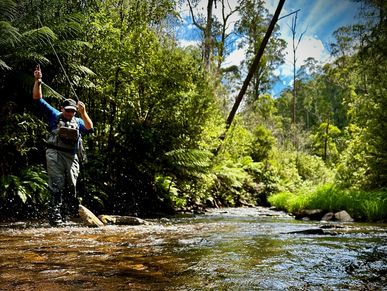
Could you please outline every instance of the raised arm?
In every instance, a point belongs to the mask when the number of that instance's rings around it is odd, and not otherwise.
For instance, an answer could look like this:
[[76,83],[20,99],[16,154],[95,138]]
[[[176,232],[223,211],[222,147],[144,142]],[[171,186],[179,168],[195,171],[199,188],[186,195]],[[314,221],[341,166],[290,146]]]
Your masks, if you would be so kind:
[[84,123],[86,129],[89,130],[93,128],[93,123],[86,111],[85,105],[82,101],[78,101],[77,106],[78,106],[78,110]]
[[37,100],[42,98],[42,91],[41,84],[42,80],[42,75],[39,64],[37,65],[34,72],[35,81],[32,94],[33,95],[33,99]]

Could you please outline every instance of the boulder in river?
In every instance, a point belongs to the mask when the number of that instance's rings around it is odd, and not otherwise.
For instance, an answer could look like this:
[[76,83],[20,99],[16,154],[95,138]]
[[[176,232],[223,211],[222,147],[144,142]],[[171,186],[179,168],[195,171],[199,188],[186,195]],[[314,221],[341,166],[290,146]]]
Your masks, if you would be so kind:
[[105,224],[125,225],[144,225],[149,224],[148,222],[144,220],[137,217],[130,216],[110,215],[101,215],[98,217],[100,221]]
[[94,227],[104,226],[104,225],[90,210],[85,207],[81,205],[79,205],[79,213],[80,217],[82,220],[87,226]]
[[335,213],[331,212],[326,213],[322,218],[321,221],[331,221],[348,222],[352,222],[355,220],[344,210],[340,211]]
[[335,216],[336,215],[332,212],[329,212],[325,214],[321,219],[321,221],[330,221],[334,220]]
[[337,212],[334,216],[337,221],[346,222],[353,222],[354,220],[344,209],[343,211]]

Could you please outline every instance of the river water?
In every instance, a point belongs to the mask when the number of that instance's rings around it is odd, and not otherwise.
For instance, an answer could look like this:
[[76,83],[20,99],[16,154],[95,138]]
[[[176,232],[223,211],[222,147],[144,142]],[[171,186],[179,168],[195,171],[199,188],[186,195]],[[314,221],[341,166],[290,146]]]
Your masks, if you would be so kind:
[[44,223],[0,223],[0,290],[387,290],[387,224],[334,223],[322,226],[319,222],[297,221],[285,214],[261,208],[228,208],[213,210],[201,215],[152,220],[152,225],[128,226],[109,226],[98,228],[81,227],[76,225],[60,228],[52,228]]

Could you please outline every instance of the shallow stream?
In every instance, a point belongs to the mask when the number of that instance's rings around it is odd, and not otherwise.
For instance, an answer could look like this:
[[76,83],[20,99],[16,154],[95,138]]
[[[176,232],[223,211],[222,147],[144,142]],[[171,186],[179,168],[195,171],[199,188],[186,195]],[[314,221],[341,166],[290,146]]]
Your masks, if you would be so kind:
[[[229,208],[213,210],[202,215],[153,220],[151,225],[129,226],[109,226],[98,228],[81,227],[76,225],[60,228],[52,228],[45,224],[19,222],[15,223],[0,224],[0,290],[233,290],[387,290],[387,224],[335,223],[323,226],[318,222],[297,221],[287,215],[262,208]],[[312,235],[307,230],[323,230]]]

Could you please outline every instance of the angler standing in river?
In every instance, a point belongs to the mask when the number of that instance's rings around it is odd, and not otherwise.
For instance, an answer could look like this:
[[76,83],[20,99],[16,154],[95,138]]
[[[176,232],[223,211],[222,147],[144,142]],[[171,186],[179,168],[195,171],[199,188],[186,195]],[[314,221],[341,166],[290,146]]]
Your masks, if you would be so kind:
[[[63,224],[69,216],[77,214],[78,208],[78,201],[76,197],[76,184],[80,169],[80,160],[83,156],[82,135],[93,131],[93,123],[86,111],[85,104],[80,101],[75,101],[72,99],[65,99],[62,104],[60,111],[54,108],[43,99],[42,92],[42,73],[38,65],[34,72],[35,82],[33,88],[33,99],[44,111],[48,119],[50,133],[46,142],[47,147],[46,154],[49,195],[49,213],[48,215],[49,223],[54,226],[59,226]],[[77,110],[81,118],[75,117]]]

